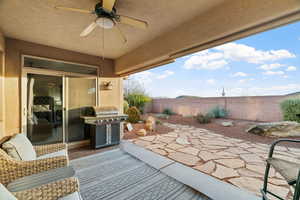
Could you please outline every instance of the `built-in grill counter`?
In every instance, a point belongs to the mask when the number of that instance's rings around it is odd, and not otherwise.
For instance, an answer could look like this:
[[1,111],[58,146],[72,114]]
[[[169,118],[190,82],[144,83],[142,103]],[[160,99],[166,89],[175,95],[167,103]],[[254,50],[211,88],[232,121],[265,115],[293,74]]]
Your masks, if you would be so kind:
[[120,124],[127,119],[127,115],[120,114],[116,108],[112,107],[94,107],[89,111],[87,116],[83,116],[80,118],[84,119],[85,125],[85,133],[90,136],[91,147],[96,149],[99,148],[114,145],[120,144],[120,137],[122,129]]

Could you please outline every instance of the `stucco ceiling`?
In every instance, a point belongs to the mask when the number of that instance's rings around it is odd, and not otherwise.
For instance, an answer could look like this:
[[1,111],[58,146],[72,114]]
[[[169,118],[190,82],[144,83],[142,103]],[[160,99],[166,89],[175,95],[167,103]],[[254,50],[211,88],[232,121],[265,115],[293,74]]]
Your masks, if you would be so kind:
[[[54,9],[55,5],[86,9],[92,9],[97,1],[93,0],[27,0],[23,1],[17,0],[2,0],[0,3],[0,27],[5,36],[32,42],[93,55],[101,56],[103,40],[102,29],[98,28],[87,37],[83,38],[79,37],[80,32],[95,19],[94,15],[63,11]],[[225,0],[190,0],[186,1],[182,0],[119,0],[116,6],[119,14],[130,16],[148,21],[149,25],[148,30],[141,30],[125,25],[120,25],[120,27],[128,39],[127,43],[123,44],[121,38],[113,29],[109,30],[105,30],[104,37],[105,58],[117,58],[127,53],[141,45],[189,20],[205,11],[212,8]]]

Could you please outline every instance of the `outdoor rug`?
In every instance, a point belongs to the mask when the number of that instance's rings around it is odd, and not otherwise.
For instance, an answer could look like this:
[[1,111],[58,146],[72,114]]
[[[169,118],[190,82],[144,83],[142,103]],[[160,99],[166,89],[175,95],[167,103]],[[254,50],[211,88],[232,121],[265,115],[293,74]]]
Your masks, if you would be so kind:
[[96,154],[71,161],[71,165],[75,170],[80,182],[80,193],[84,200],[153,200],[201,200],[211,200],[202,194],[183,184],[155,169],[125,152],[119,149],[118,149]]

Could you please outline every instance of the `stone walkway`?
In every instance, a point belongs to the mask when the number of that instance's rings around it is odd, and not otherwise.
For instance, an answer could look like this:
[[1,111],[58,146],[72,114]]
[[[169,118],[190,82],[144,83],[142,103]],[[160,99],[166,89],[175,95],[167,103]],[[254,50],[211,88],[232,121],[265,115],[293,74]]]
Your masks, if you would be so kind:
[[[263,184],[263,179],[265,168],[265,160],[268,154],[269,145],[258,143],[253,143],[243,140],[226,137],[208,130],[189,126],[165,123],[165,125],[175,130],[169,133],[157,136],[149,136],[141,137],[129,141],[152,151],[186,165],[224,181],[245,189],[259,195]],[[269,189],[287,199],[291,199],[291,194],[292,188],[288,186],[282,177],[272,169],[270,170]],[[274,156],[293,161],[300,162],[297,159],[300,153],[300,149],[277,146]]]

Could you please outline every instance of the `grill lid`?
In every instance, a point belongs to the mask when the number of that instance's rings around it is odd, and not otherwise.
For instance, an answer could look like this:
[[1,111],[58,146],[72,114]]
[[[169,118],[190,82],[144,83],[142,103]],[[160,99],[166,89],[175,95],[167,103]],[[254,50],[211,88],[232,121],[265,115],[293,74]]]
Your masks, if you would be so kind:
[[98,107],[94,106],[93,108],[94,110],[95,116],[104,115],[110,115],[117,114],[119,113],[117,108],[113,106],[102,106]]

